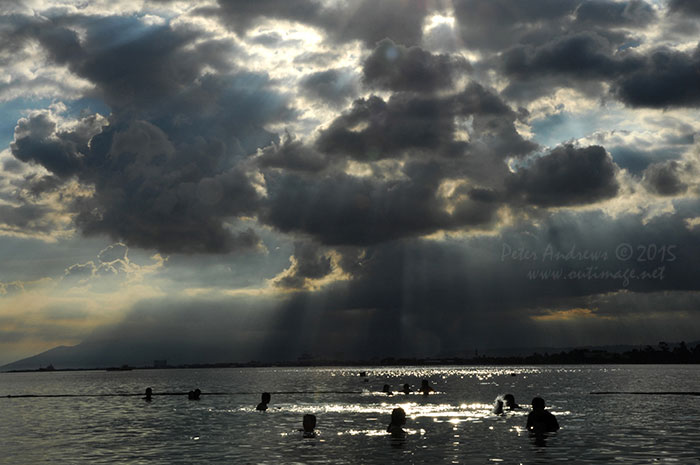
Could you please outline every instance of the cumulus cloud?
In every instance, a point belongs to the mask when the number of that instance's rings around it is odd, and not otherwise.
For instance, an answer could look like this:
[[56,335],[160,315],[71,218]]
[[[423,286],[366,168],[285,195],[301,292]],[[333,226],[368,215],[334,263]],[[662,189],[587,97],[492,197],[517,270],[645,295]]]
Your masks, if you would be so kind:
[[310,172],[317,172],[322,170],[328,165],[329,161],[325,156],[318,152],[312,147],[307,146],[303,141],[295,139],[292,135],[287,134],[281,143],[268,146],[260,150],[258,161],[259,165],[263,168],[277,168],[291,171]]
[[517,195],[522,195],[527,203],[540,206],[554,206],[587,204],[611,198],[617,194],[619,187],[616,177],[617,167],[603,147],[597,146],[578,148],[571,145],[564,145],[556,148],[546,155],[535,159],[530,166],[519,169],[508,182],[510,192]]
[[[283,96],[267,89],[268,79],[265,75],[234,71],[219,67],[222,50],[208,42],[199,44],[192,50],[185,48],[197,35],[194,31],[161,26],[147,27],[135,20],[104,18],[91,23],[83,42],[72,29],[49,23],[31,32],[57,62],[67,64],[75,73],[93,82],[112,111],[108,121],[90,115],[61,130],[48,113],[41,113],[19,120],[11,150],[17,159],[37,163],[59,178],[74,177],[95,190],[92,194],[80,196],[72,205],[75,222],[85,234],[105,234],[133,245],[169,252],[218,252],[257,246],[258,241],[252,230],[231,231],[226,223],[231,219],[254,212],[260,195],[242,168],[235,166],[237,160],[276,140],[276,136],[262,128],[267,123],[285,118],[289,113]],[[135,38],[125,42],[116,41],[107,31],[116,27],[127,27]],[[200,74],[204,66],[212,66],[226,75]]]
[[700,49],[695,49],[692,54],[661,48],[653,51],[645,58],[644,65],[621,77],[613,83],[613,92],[620,100],[629,105],[637,107],[645,107],[664,108],[676,106],[684,106],[697,107],[700,103],[700,86],[697,78],[700,65]]
[[647,167],[643,174],[643,181],[647,189],[656,194],[664,196],[669,196],[681,194],[686,191],[688,186],[680,179],[680,175],[681,166],[676,160],[659,163],[655,163]]
[[455,58],[445,55],[434,55],[415,46],[408,48],[396,44],[388,38],[378,43],[371,55],[364,62],[363,72],[365,83],[371,87],[396,91],[406,91],[431,92],[440,89],[449,88],[453,86],[455,78],[469,69],[468,63],[463,57]]
[[80,120],[71,131],[58,131],[56,122],[50,112],[39,112],[29,117],[20,119],[15,129],[14,140],[11,146],[12,153],[18,160],[39,164],[60,178],[64,178],[74,175],[80,171],[85,155],[89,151],[88,144],[92,136],[100,132],[102,122],[98,115],[92,115]]

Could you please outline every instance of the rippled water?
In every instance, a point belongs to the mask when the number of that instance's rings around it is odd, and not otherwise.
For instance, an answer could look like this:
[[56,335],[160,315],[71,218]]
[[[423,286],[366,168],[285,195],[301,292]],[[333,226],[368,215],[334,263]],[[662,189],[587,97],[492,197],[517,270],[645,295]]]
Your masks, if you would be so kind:
[[[548,367],[496,367],[368,368],[368,383],[358,376],[360,368],[287,368],[65,372],[0,374],[0,464],[78,463],[170,464],[175,463],[477,463],[531,464],[592,463],[648,463],[700,464],[700,396],[591,396],[590,391],[699,391],[700,366],[552,366]],[[496,395],[511,392],[518,402],[527,406],[534,395],[541,395],[563,428],[540,442],[529,436],[524,429],[528,407],[499,417],[490,413]],[[185,392],[198,386],[204,393],[200,401],[188,401],[185,396],[155,396],[150,404],[139,397],[90,397],[86,395],[142,392],[148,385],[158,392]],[[392,408],[402,406],[408,415],[406,440],[391,439],[385,432]],[[398,391],[404,382],[417,389],[422,378],[428,378],[437,392],[429,396],[396,394],[390,397],[378,391],[387,383]],[[316,414],[318,438],[303,439],[298,431],[304,413]],[[263,413],[254,411],[263,390],[273,393],[269,411]],[[81,394],[85,397],[5,398],[9,394]],[[207,396],[208,391],[228,394]]]

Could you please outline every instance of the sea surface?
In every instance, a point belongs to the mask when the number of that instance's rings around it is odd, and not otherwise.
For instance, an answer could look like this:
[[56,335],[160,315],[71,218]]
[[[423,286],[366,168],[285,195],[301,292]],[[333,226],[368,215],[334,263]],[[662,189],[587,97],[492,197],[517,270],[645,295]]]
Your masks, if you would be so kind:
[[[684,395],[591,395],[592,391],[700,391],[700,366],[598,366],[379,368],[264,368],[4,373],[0,374],[0,464],[102,464],[313,463],[354,464],[377,463],[555,464],[700,464],[700,397]],[[562,427],[561,431],[535,439],[524,429],[530,401],[535,396],[542,396]],[[392,439],[386,432],[392,409],[399,406],[407,412],[406,439]],[[385,383],[397,391],[407,382],[415,391],[426,378],[437,391],[429,396],[396,394],[389,396],[380,391]],[[511,392],[523,408],[498,416],[491,413],[496,396]],[[299,431],[304,413],[316,414],[318,437],[304,439]],[[263,390],[273,394],[268,412],[254,411]],[[157,395],[166,392],[185,392],[197,388],[203,390],[201,401],[189,401],[186,395]],[[142,399],[142,394],[149,385],[155,394],[151,403]],[[7,395],[72,395],[76,397],[5,397]],[[366,370],[367,381],[358,375]],[[138,394],[131,396],[115,396],[111,394]]]

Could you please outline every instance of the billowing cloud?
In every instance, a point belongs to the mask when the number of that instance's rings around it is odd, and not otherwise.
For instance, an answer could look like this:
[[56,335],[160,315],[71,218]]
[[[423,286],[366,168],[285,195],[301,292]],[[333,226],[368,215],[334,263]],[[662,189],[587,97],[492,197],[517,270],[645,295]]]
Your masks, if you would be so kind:
[[630,106],[665,108],[675,106],[700,106],[700,86],[697,79],[700,66],[700,49],[696,49],[692,54],[665,49],[656,49],[646,59],[644,65],[625,75],[615,82],[613,91],[618,98]]
[[617,194],[619,187],[616,177],[617,168],[611,158],[601,146],[577,148],[569,144],[556,148],[546,155],[535,159],[531,165],[520,169],[508,180],[509,190],[514,194],[523,196],[526,202],[540,206],[553,206],[586,204],[611,198]]
[[[216,252],[256,246],[258,241],[251,230],[231,231],[225,223],[229,220],[255,211],[260,195],[244,171],[236,166],[236,160],[277,139],[263,128],[263,124],[286,117],[288,113],[284,97],[266,88],[269,80],[264,75],[233,71],[219,63],[223,49],[208,41],[188,51],[185,46],[197,36],[195,32],[159,26],[148,27],[129,19],[102,19],[91,25],[84,41],[79,41],[74,31],[50,24],[36,30],[36,36],[57,62],[66,63],[76,73],[92,82],[113,111],[107,122],[93,114],[60,131],[49,115],[41,113],[19,120],[11,150],[18,160],[36,162],[60,178],[74,177],[93,188],[95,193],[77,198],[72,207],[76,223],[85,234],[103,233],[133,245],[165,251]],[[128,27],[133,37],[121,43],[106,31],[116,27]],[[210,66],[227,75],[200,74],[204,66]]]
[[453,58],[447,55],[434,55],[415,46],[408,48],[396,44],[388,38],[378,43],[372,54],[365,60],[363,70],[365,83],[371,87],[396,91],[408,91],[429,92],[452,87],[455,79],[469,69],[468,63],[462,58]]
[[687,186],[680,178],[679,173],[682,168],[680,164],[676,161],[668,161],[661,163],[655,163],[646,168],[643,174],[645,185],[651,192],[664,196],[681,194],[686,191]]

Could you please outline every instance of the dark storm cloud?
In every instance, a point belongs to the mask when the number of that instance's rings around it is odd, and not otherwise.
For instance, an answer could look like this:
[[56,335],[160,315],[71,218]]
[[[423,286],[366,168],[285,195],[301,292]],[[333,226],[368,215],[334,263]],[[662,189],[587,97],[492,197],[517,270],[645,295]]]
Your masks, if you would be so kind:
[[628,27],[640,27],[645,26],[653,22],[656,18],[656,13],[649,3],[643,0],[635,0],[620,2],[605,0],[594,0],[592,1],[585,1],[580,4],[576,10],[576,22],[595,26]]
[[303,288],[307,279],[319,279],[329,274],[332,270],[331,260],[318,245],[312,242],[296,242],[294,246],[294,255],[295,265],[291,268],[290,273],[284,276],[275,282],[275,286],[287,288]]
[[[700,88],[697,77],[700,66],[700,51],[684,52],[658,47],[642,53],[635,50],[643,41],[642,36],[635,35],[659,21],[655,11],[648,2],[637,0],[626,2],[600,1],[561,1],[539,0],[534,4],[507,0],[490,1],[482,0],[456,1],[456,12],[465,44],[489,51],[499,51],[503,53],[485,59],[510,79],[504,95],[522,101],[531,100],[550,93],[553,88],[569,87],[578,89],[591,96],[603,96],[604,83],[608,83],[613,97],[632,107],[693,107],[700,104]],[[677,10],[685,8],[685,2],[670,5]]]
[[697,79],[700,66],[700,53],[697,49],[690,53],[681,52],[665,48],[656,48],[645,54],[638,53],[633,49],[618,51],[616,45],[607,38],[595,32],[584,32],[557,37],[539,46],[521,45],[510,48],[499,57],[499,68],[511,81],[504,91],[504,95],[522,99],[529,99],[550,93],[552,87],[571,87],[600,94],[603,88],[601,84],[607,81],[612,89],[610,94],[629,106],[658,108],[677,107],[694,107],[700,104],[700,86]]
[[342,173],[329,174],[313,183],[303,177],[291,175],[282,176],[277,179],[269,177],[269,199],[262,216],[263,221],[284,232],[310,235],[325,244],[368,244],[430,233],[436,230],[488,224],[493,218],[497,206],[464,199],[457,203],[455,210],[451,213],[445,211],[445,202],[437,193],[440,179],[439,167],[421,163],[416,169],[415,177],[406,180],[386,181],[372,177],[359,178]]
[[552,88],[573,87],[592,95],[600,95],[603,90],[602,82],[612,81],[643,66],[644,58],[631,51],[616,52],[617,45],[608,38],[596,32],[587,31],[558,36],[540,45],[516,45],[505,51],[498,59],[498,67],[509,80],[509,84],[503,92],[507,96],[522,100],[533,99],[551,93]]
[[562,22],[572,14],[580,1],[576,0],[537,0],[526,2],[515,0],[454,0],[454,9],[461,36],[467,46],[488,50],[498,50],[509,47],[521,41],[540,41],[560,31]]
[[300,82],[300,89],[302,93],[314,99],[318,99],[337,106],[345,104],[351,98],[355,97],[359,90],[358,79],[350,69],[329,69],[328,70],[315,72],[307,75],[302,78]]
[[588,204],[614,197],[617,193],[619,188],[616,178],[617,167],[602,146],[591,146],[584,148],[577,148],[570,145],[564,145],[556,148],[546,155],[538,158],[530,165],[520,169],[508,181],[508,187],[511,194],[522,195],[526,202],[538,206],[559,206]]
[[498,97],[477,83],[472,83],[461,93],[445,97],[427,97],[410,95],[402,93],[392,95],[388,102],[377,96],[356,100],[350,109],[335,120],[318,138],[316,145],[321,152],[332,154],[344,154],[361,161],[369,161],[400,156],[405,151],[426,151],[446,155],[458,155],[468,149],[469,144],[454,139],[456,117],[472,117],[473,140],[483,142],[499,157],[524,154],[534,149],[535,145],[522,139],[513,126],[517,115]]
[[312,147],[305,145],[302,141],[298,140],[287,134],[281,144],[272,145],[261,149],[258,161],[259,165],[264,168],[278,168],[293,171],[308,172],[313,173],[323,170],[328,164],[327,158]]
[[[461,92],[447,96],[422,96],[411,93],[396,93],[387,101],[375,96],[356,100],[352,106],[322,131],[313,148],[287,138],[282,145],[265,148],[259,160],[262,166],[284,167],[284,171],[264,173],[268,194],[261,209],[260,220],[283,232],[309,236],[324,244],[345,245],[369,244],[429,234],[442,229],[477,228],[487,227],[495,221],[497,211],[502,205],[502,193],[491,196],[470,195],[469,189],[475,185],[484,188],[501,186],[507,174],[506,159],[510,156],[523,156],[538,147],[521,137],[513,127],[518,116],[497,95],[473,82]],[[364,162],[401,160],[403,165],[385,173],[380,166],[371,166],[371,174],[363,177],[349,175],[343,170],[348,159]],[[468,122],[469,142],[455,139],[455,121],[459,117]],[[315,176],[303,175],[315,168],[318,155],[333,161]],[[457,187],[450,192],[441,191],[442,182],[454,179],[471,182]]]
[[395,93],[387,102],[376,96],[356,100],[349,111],[339,117],[325,130],[321,134],[316,144],[317,148],[324,153],[349,155],[359,160],[368,161],[397,156],[401,151],[409,149],[424,150],[450,149],[449,145],[454,145],[452,140],[454,112],[449,103],[436,98],[418,98]]
[[20,119],[15,129],[14,140],[11,144],[11,151],[18,160],[39,164],[59,177],[63,178],[75,175],[82,167],[84,155],[88,152],[88,143],[92,135],[100,130],[98,119],[93,116],[86,117],[78,123],[78,127],[70,131],[57,131],[57,124],[48,113],[39,113],[26,118]]
[[503,72],[509,77],[519,79],[526,79],[549,75],[553,73],[567,75],[581,79],[592,78],[604,78],[611,77],[617,74],[624,63],[610,56],[614,48],[607,39],[595,33],[586,32],[556,38],[539,47],[525,46],[517,46],[506,51],[502,58]]
[[670,0],[669,5],[669,11],[700,16],[700,5],[697,1],[693,0]]
[[295,21],[322,28],[332,40],[341,42],[360,40],[370,47],[386,37],[405,45],[415,45],[421,40],[423,21],[429,10],[424,0],[385,0],[381,2],[370,0],[362,0],[350,2],[338,2],[332,5],[324,5],[321,1],[307,0],[297,0],[281,2],[270,0],[247,0],[241,1],[219,0],[219,9],[199,9],[200,14],[223,17],[223,21],[232,26],[237,32],[243,32],[252,27],[262,19],[279,19]]
[[460,57],[454,58],[447,55],[434,55],[418,47],[407,48],[396,44],[388,38],[378,43],[372,53],[364,62],[363,70],[365,83],[373,88],[401,91],[431,92],[441,89],[449,88],[453,86],[455,78],[469,69],[467,61]]
[[612,42],[621,44],[630,38],[621,28],[638,28],[646,26],[656,20],[655,12],[648,2],[641,0],[634,0],[621,2],[609,0],[537,0],[526,2],[515,0],[455,0],[455,14],[460,28],[461,36],[467,45],[490,51],[503,50],[515,45],[524,45],[537,46],[567,34],[592,30],[606,37]]
[[614,82],[612,92],[623,102],[633,107],[649,107],[656,108],[679,107],[694,107],[700,105],[700,51],[697,47],[691,54],[662,48],[653,51],[645,58],[644,65],[622,76]]
[[[227,64],[235,48],[230,42],[201,40],[190,47],[198,33],[168,26],[147,27],[134,18],[98,18],[88,22],[79,16],[27,25],[22,32],[26,40],[35,39],[45,47],[52,59],[95,85],[94,93],[102,98],[112,109],[108,124],[100,128],[96,117],[86,117],[70,130],[61,131],[47,114],[42,113],[20,121],[16,129],[12,150],[16,158],[40,164],[60,178],[76,177],[80,182],[94,187],[94,194],[78,198],[71,207],[76,214],[76,223],[85,235],[104,234],[132,245],[168,252],[224,252],[258,245],[259,240],[252,230],[232,231],[226,222],[238,216],[253,214],[259,205],[259,195],[240,162],[247,156],[277,140],[277,136],[265,130],[263,125],[291,117],[286,97],[268,89],[269,79],[266,75],[246,72]],[[67,26],[79,24],[87,28],[83,41]],[[206,65],[218,70],[218,75],[201,73]]]
[[[235,167],[223,170],[216,166],[217,158],[224,158],[225,152],[219,143],[212,147],[188,147],[189,150],[176,150],[162,131],[149,123],[137,121],[124,130],[101,134],[100,140],[109,138],[109,152],[95,173],[95,195],[76,204],[79,213],[75,221],[86,234],[105,233],[113,237],[141,247],[154,248],[167,252],[220,252],[258,244],[253,231],[233,235],[226,227],[223,220],[254,211],[259,196],[245,174]],[[193,155],[198,155],[198,163],[193,163]],[[209,157],[204,156],[209,148]]]
[[688,187],[680,178],[680,174],[683,167],[683,163],[673,160],[663,162],[655,163],[648,166],[643,173],[643,182],[645,186],[649,191],[662,196],[670,196],[684,193]]

